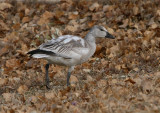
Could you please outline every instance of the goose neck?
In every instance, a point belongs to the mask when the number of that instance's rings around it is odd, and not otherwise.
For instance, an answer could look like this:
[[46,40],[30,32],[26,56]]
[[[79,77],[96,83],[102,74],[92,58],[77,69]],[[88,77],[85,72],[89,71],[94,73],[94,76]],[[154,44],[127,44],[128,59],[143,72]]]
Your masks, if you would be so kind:
[[92,33],[93,32],[89,32],[85,37],[86,38],[84,38],[87,42],[92,43],[94,42],[95,44],[95,38]]

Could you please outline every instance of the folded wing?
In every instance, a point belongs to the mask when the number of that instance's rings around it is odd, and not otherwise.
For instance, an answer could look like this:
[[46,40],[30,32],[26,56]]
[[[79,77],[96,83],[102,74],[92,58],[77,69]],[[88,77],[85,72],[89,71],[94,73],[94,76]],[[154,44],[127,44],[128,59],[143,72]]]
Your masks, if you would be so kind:
[[37,58],[41,58],[53,56],[61,57],[71,59],[73,59],[71,58],[78,59],[82,57],[80,56],[87,55],[89,51],[89,47],[88,49],[86,42],[82,38],[75,36],[69,35],[65,35],[63,36],[62,36],[56,39],[53,39],[39,46],[39,48],[33,52],[31,50],[30,54],[34,57]]

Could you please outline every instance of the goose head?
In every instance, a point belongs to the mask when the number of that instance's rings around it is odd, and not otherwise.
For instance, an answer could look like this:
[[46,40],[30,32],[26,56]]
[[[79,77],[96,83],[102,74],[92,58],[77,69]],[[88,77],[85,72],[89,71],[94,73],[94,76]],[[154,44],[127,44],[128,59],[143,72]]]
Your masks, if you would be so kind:
[[93,36],[95,37],[99,37],[104,38],[104,37],[112,39],[116,38],[115,37],[109,33],[105,27],[97,25],[93,26],[93,28],[91,30]]

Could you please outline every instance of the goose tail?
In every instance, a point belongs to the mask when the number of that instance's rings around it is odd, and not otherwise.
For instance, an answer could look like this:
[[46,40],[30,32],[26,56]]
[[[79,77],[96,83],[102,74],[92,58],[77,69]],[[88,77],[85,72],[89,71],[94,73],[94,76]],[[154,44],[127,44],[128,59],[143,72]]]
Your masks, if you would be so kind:
[[42,49],[37,49],[35,50],[30,51],[26,54],[28,54],[32,57],[37,58],[44,58],[49,57],[55,55],[55,53],[51,51],[41,50]]

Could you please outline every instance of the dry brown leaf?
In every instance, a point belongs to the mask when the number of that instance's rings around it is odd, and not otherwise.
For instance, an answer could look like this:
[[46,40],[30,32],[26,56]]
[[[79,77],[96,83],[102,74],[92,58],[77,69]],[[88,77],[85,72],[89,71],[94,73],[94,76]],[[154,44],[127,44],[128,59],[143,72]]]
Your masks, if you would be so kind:
[[19,94],[24,94],[27,90],[28,92],[28,87],[25,85],[21,85],[17,90]]
[[5,36],[3,40],[6,42],[12,42],[13,43],[19,41],[19,37],[17,32],[11,32],[11,33],[6,35],[6,38]]
[[41,18],[37,23],[39,25],[47,24],[49,21],[45,19]]
[[146,47],[150,46],[149,45],[147,40],[144,40],[143,42],[143,46]]
[[23,53],[27,53],[29,49],[28,48],[26,44],[22,42],[21,43],[21,49]]
[[130,78],[128,78],[128,79],[124,81],[126,82],[131,82],[129,83],[135,84],[136,82]]
[[34,103],[36,103],[38,99],[37,100],[37,96],[31,96],[31,101]]
[[6,23],[4,23],[1,19],[0,22],[0,28],[1,26],[0,30],[10,30],[10,29]]
[[54,15],[56,18],[59,18],[63,16],[64,14],[64,12],[62,11],[56,11]]
[[1,49],[0,50],[0,56],[1,56],[8,52],[9,51],[9,47],[7,46],[6,46]]
[[25,8],[25,16],[29,16],[30,10],[31,9]]
[[20,77],[23,73],[23,72],[19,70],[16,70],[16,72]]
[[156,41],[155,40],[151,40],[151,45],[155,46],[156,45]]
[[46,19],[52,18],[53,17],[53,13],[51,12],[45,11],[41,17],[41,18]]
[[78,30],[78,26],[77,25],[73,26],[70,25],[66,26],[65,30],[66,29],[68,31],[74,32]]
[[87,75],[87,81],[90,82],[94,80],[90,75]]
[[73,75],[71,75],[70,80],[71,85],[77,83],[78,81],[77,77]]
[[70,20],[74,20],[78,18],[79,14],[78,16],[78,12],[74,12],[68,15],[70,16],[68,17]]
[[8,81],[8,79],[6,79],[0,78],[0,86],[4,86]]
[[20,29],[21,25],[20,27],[20,23],[17,23],[12,26],[14,30],[16,30]]
[[100,53],[102,49],[102,45],[97,45],[96,48],[95,54],[99,54]]
[[123,25],[118,26],[121,28],[126,28],[128,26],[129,20],[130,19],[127,19],[123,20]]
[[103,11],[106,12],[108,12],[114,9],[114,6],[112,5],[104,5],[103,7]]
[[151,26],[152,29],[155,29],[159,26],[155,23],[153,23]]
[[[13,81],[17,83],[19,83],[21,79],[18,77],[13,77]],[[11,80],[12,80],[12,79],[11,78]]]
[[48,99],[54,99],[56,97],[54,93],[52,92],[47,92],[46,94],[45,92],[45,97]]
[[14,94],[10,93],[3,93],[2,95],[5,100],[5,101],[9,102],[13,100],[12,99],[14,96]]
[[100,6],[97,2],[95,3],[93,3],[89,8],[90,11],[94,11],[93,10],[97,11]]
[[108,55],[108,58],[112,58],[116,56],[115,54],[111,53]]
[[89,19],[86,17],[82,18],[84,19],[80,19],[80,22],[81,24],[87,21]]
[[[82,64],[82,67],[85,68],[91,68],[91,64],[87,62],[86,62]],[[94,62],[96,60],[97,59],[92,59],[90,60]]]
[[91,69],[83,69],[84,72],[89,73],[91,72]]
[[138,77],[133,80],[135,81],[137,86],[140,87],[142,83],[142,79]]
[[158,12],[156,12],[159,17],[160,15],[160,9],[158,10],[156,11]]
[[111,28],[107,28],[107,30],[110,34],[114,34],[114,30]]
[[134,6],[133,9],[133,14],[136,15],[138,14],[139,8],[136,6]]
[[153,31],[149,31],[147,29],[144,33],[145,36],[151,38],[152,38],[152,37],[155,33]]
[[19,60],[14,58],[15,59],[10,59],[6,61],[6,67],[11,68],[19,67],[20,65],[20,61]]
[[115,68],[116,70],[120,71],[122,69],[121,65],[116,65]]
[[153,74],[156,76],[160,76],[160,71],[156,72]]
[[117,79],[112,79],[112,83],[115,84],[118,82]]
[[26,65],[26,67],[33,67],[34,63],[33,59],[32,59],[28,61]]
[[[118,45],[114,45],[114,46],[110,48],[110,55],[107,57],[111,58],[116,56],[118,51],[120,50],[118,49],[120,49]],[[107,51],[106,52],[107,54]]]
[[[64,72],[63,67],[57,65],[55,66],[50,67],[50,70],[53,75],[54,73],[54,77],[64,77],[64,75],[63,70]],[[43,67],[44,67],[44,66],[43,65]],[[45,73],[45,70],[44,71]],[[51,74],[51,76],[52,76],[52,75]]]
[[38,22],[36,23],[39,25],[47,24],[48,23],[50,18],[53,18],[54,14],[51,12],[45,11]]
[[103,14],[103,12],[96,12],[98,13],[93,13],[92,16],[92,20],[95,21],[100,20],[102,18]]
[[62,36],[62,34],[61,30],[55,27],[51,27],[51,33],[56,35],[57,36]]
[[100,89],[96,89],[93,94],[97,97],[102,99],[106,97],[106,96],[102,90]]
[[149,80],[145,80],[147,79],[143,80],[141,85],[144,92],[148,94],[149,93],[154,90],[153,82]]
[[135,67],[133,70],[137,72],[139,71],[139,68]]
[[106,80],[101,80],[97,82],[98,87],[106,87],[107,85],[107,84]]
[[73,113],[82,113],[80,109],[79,108],[79,107],[72,105],[70,105],[69,108]]
[[101,59],[101,62],[102,66],[106,66],[109,62],[107,60],[103,59]]
[[23,16],[22,23],[26,23],[30,21],[30,18],[28,17],[24,17]]
[[95,25],[95,21],[89,21],[88,24],[89,29],[90,28],[94,26]]
[[0,3],[0,10],[10,9],[12,6],[11,4],[7,3]]

